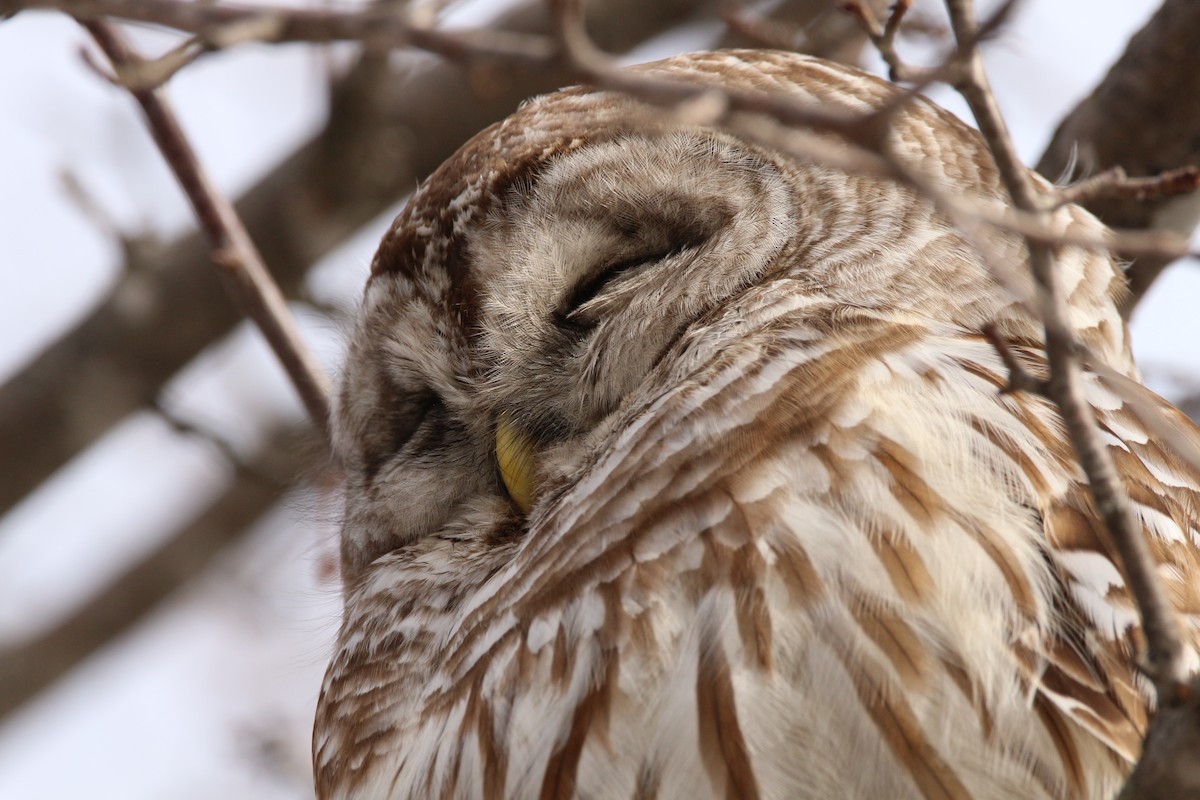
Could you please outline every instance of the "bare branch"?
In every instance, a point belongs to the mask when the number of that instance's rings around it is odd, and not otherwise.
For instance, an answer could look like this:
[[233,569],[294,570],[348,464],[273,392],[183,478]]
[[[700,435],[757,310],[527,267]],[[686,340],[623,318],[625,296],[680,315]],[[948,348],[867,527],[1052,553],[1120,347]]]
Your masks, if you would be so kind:
[[[1162,703],[1176,696],[1188,676],[1183,661],[1182,633],[1163,586],[1156,576],[1155,566],[1113,461],[1099,437],[1092,409],[1084,397],[1078,350],[1068,321],[1067,306],[1059,281],[1051,245],[1027,239],[1046,340],[1046,351],[1050,372],[1047,390],[1060,412],[1081,465],[1088,478],[1093,497],[1119,552],[1130,589],[1137,601],[1147,642],[1148,669]],[[1044,207],[1029,172],[1020,161],[988,82],[977,48],[972,47],[965,62],[963,78],[958,87],[973,111],[979,127],[994,156],[1002,180],[1018,210],[1036,213]],[[965,42],[977,34],[972,0],[946,0],[956,38]]]
[[177,434],[192,437],[207,444],[218,451],[227,462],[235,467],[239,473],[243,473],[267,483],[284,486],[292,479],[292,474],[268,474],[259,472],[257,466],[243,456],[233,442],[199,422],[185,418],[170,408],[160,398],[153,406],[152,411]]
[[1148,732],[1141,758],[1116,800],[1190,800],[1196,797],[1200,782],[1200,761],[1195,756],[1200,750],[1200,694],[1195,683],[1180,686],[1176,696],[1159,708]]
[[[1137,603],[1146,644],[1146,669],[1156,689],[1158,708],[1147,735],[1144,752],[1121,793],[1121,800],[1195,798],[1200,780],[1192,753],[1200,735],[1200,717],[1195,700],[1200,681],[1189,682],[1181,627],[1115,466],[1096,428],[1095,416],[1083,393],[1080,350],[1070,326],[1054,257],[1054,244],[1027,236],[1039,315],[1043,323],[1049,378],[1042,389],[1058,408],[1096,504],[1120,559],[1127,585]],[[1002,180],[1019,212],[1048,215],[1057,204],[1038,192],[1029,173],[1020,162],[987,81],[977,47],[970,48],[958,89],[971,107],[979,127],[992,152]],[[1124,185],[1120,174],[1092,182],[1078,193],[1161,191],[1195,179],[1181,174],[1152,184]],[[975,34],[973,0],[946,0],[953,27],[959,42]],[[1024,370],[995,331],[986,331],[1009,369],[1013,385],[1029,382]],[[1118,391],[1130,382],[1097,362],[1091,366]],[[1145,421],[1171,425],[1162,409],[1150,408]],[[1146,413],[1146,397],[1129,398],[1138,413]]]
[[896,0],[892,5],[891,10],[885,22],[881,25],[870,6],[858,0],[842,0],[839,5],[841,9],[854,17],[872,42],[888,67],[891,80],[899,82],[926,82],[932,79],[930,70],[910,65],[901,58],[896,48],[896,39],[901,29],[902,21],[913,5],[913,0]]
[[1058,202],[1055,207],[1071,203],[1082,204],[1099,199],[1118,198],[1141,202],[1151,199],[1171,197],[1192,192],[1200,187],[1200,168],[1189,166],[1167,171],[1155,176],[1136,178],[1128,177],[1122,167],[1116,166],[1058,191]]
[[584,83],[629,95],[647,104],[670,110],[704,111],[704,122],[717,125],[733,112],[763,114],[785,124],[810,128],[838,135],[853,143],[867,142],[875,138],[860,115],[830,113],[810,104],[800,103],[772,92],[715,91],[711,86],[684,81],[658,79],[620,69],[615,60],[595,47],[586,33],[582,14],[578,0],[549,0],[554,22],[554,33],[562,56]]
[[[721,11],[728,30],[717,45],[723,48],[769,47],[774,49],[795,50],[848,64],[858,64],[867,38],[859,26],[845,15],[831,12],[832,0],[782,0],[771,7],[769,12],[747,9],[750,5],[758,9],[763,5],[752,0],[725,0]],[[887,0],[863,0],[880,11],[886,6]]]
[[[215,187],[200,164],[170,105],[158,89],[132,89],[131,93],[142,107],[155,140],[187,196],[212,247],[214,262],[221,271],[234,301],[259,328],[292,381],[314,425],[330,444],[329,379],[302,339],[294,317],[232,205]],[[117,70],[140,61],[118,30],[104,21],[90,21],[84,24]]]
[[[1033,225],[1027,225],[1026,235],[1034,277],[1039,289],[1035,301],[1044,326],[1050,377],[1044,388],[1059,408],[1099,510],[1113,536],[1139,607],[1147,638],[1149,667],[1161,697],[1173,697],[1186,676],[1183,666],[1181,633],[1126,495],[1111,458],[1100,439],[1091,407],[1085,400],[1076,343],[1069,324],[1066,302],[1058,281],[1052,249],[1065,243],[1062,235],[1051,233],[1045,202],[1017,154],[982,67],[977,44],[1008,15],[1014,3],[1005,3],[985,28],[977,25],[971,0],[947,0],[958,48],[947,68],[957,72],[957,87],[973,110],[980,129],[994,156],[1000,176],[1017,209],[1014,219],[1038,223],[1047,233],[1038,236]],[[871,171],[901,179],[926,193],[942,206],[957,207],[959,217],[970,212],[880,151],[880,130],[869,125],[869,117],[843,118],[775,97],[721,91],[615,71],[607,58],[590,45],[582,28],[576,0],[552,0],[558,40],[564,55],[595,85],[629,94],[645,102],[686,114],[700,110],[709,125],[726,121],[733,110],[762,114],[785,124],[835,134],[867,151],[834,156],[843,163],[852,158]],[[1112,241],[1089,243],[1101,249],[1110,249]]]
[[[723,127],[755,141],[846,172],[875,175],[908,185],[930,200],[967,232],[981,233],[987,225],[1023,235],[1031,241],[1051,246],[1073,245],[1092,250],[1133,254],[1187,253],[1187,242],[1163,232],[1117,232],[1093,238],[1064,233],[1041,213],[1041,195],[1037,207],[1029,211],[991,205],[947,191],[889,152],[887,138],[893,116],[916,96],[923,85],[937,79],[959,78],[979,43],[995,33],[1011,13],[1015,0],[1006,0],[987,21],[971,30],[942,65],[929,70],[917,86],[875,111],[863,114],[836,114],[776,93],[736,92],[681,80],[668,80],[617,69],[615,63],[590,43],[581,24],[578,3],[573,0],[552,0],[557,36],[565,60],[592,85],[623,93],[689,122]],[[1015,279],[1004,280],[1022,302],[1028,302]],[[989,258],[999,279],[1003,279],[1000,259]],[[841,147],[820,134],[831,134],[843,141]]]
[[0,16],[31,9],[56,10],[82,20],[110,18],[156,24],[194,34],[206,49],[219,49],[251,41],[327,43],[337,41],[358,41],[376,50],[410,46],[460,61],[500,58],[511,61],[546,61],[555,54],[547,38],[499,30],[485,30],[462,33],[447,33],[423,24],[423,19],[411,17],[406,6],[383,4],[350,11],[319,9],[290,9],[277,7],[155,0],[0,0]]
[[[153,89],[164,84],[179,71],[192,63],[201,56],[216,48],[194,35],[156,59],[136,59],[116,67],[115,82],[132,91],[141,91]],[[84,58],[90,58],[90,51],[84,49]]]
[[784,50],[801,51],[809,45],[809,37],[803,28],[767,18],[763,16],[749,11],[741,5],[734,3],[726,3],[721,10],[722,18],[732,33],[750,41],[755,45]]
[[[1094,251],[1104,251],[1126,256],[1143,256],[1177,258],[1198,256],[1190,249],[1188,240],[1170,231],[1136,230],[1112,230],[1108,236],[1098,238],[1082,236],[1059,230],[1040,212],[1032,212],[1015,209],[995,209],[977,204],[965,203],[951,195],[944,195],[943,205],[957,207],[961,216],[973,218],[1000,229],[1019,234],[1036,243],[1052,246],[1072,246]],[[927,187],[917,176],[912,183],[926,192],[936,192],[935,187]],[[1057,207],[1059,203],[1049,203],[1047,209]]]
[[[1041,213],[1045,203],[1035,194],[1033,209],[995,208],[951,194],[886,152],[886,137],[893,115],[916,97],[927,84],[937,80],[966,80],[964,70],[975,47],[997,30],[1008,17],[1015,0],[1008,0],[987,20],[962,41],[944,64],[928,70],[917,85],[875,111],[864,114],[837,114],[772,92],[755,93],[713,89],[710,85],[656,78],[618,69],[614,61],[594,47],[584,33],[576,4],[570,0],[552,0],[556,15],[557,34],[564,58],[589,84],[619,92],[688,120],[732,129],[756,141],[786,149],[798,155],[849,172],[872,174],[909,185],[959,222],[981,223],[1022,235],[1035,242],[1055,246],[1066,245],[1127,255],[1169,255],[1176,258],[1190,254],[1187,241],[1164,231],[1113,231],[1110,237],[1088,238],[1064,233]],[[838,136],[849,149],[837,149],[811,135],[811,131]],[[771,130],[768,121],[780,122],[789,129],[790,137]],[[1185,175],[1164,180],[1163,191],[1169,183],[1185,184]],[[737,114],[756,115],[751,123],[735,120]],[[1149,191],[1148,183],[1137,190]]]
[[1038,378],[1030,373],[1019,360],[994,323],[989,323],[982,327],[982,332],[1002,360],[1009,372],[1009,385],[1003,390],[1007,393],[1018,392],[1026,392],[1043,397],[1049,397],[1049,385],[1048,381]]

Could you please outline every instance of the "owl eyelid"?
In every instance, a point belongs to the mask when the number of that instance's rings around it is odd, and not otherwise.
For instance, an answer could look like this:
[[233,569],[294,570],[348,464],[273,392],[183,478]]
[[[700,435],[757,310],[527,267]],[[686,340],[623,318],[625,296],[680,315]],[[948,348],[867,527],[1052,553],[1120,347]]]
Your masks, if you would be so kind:
[[560,324],[570,324],[576,321],[576,316],[582,307],[599,296],[604,289],[630,272],[673,258],[696,247],[701,242],[689,240],[645,254],[643,253],[636,256],[611,263],[598,270],[575,286],[562,303],[553,313],[555,321]]
[[572,290],[559,310],[564,316],[568,317],[588,302],[592,300],[608,285],[627,273],[647,265],[664,260],[680,252],[679,247],[626,259],[607,265],[580,283]]

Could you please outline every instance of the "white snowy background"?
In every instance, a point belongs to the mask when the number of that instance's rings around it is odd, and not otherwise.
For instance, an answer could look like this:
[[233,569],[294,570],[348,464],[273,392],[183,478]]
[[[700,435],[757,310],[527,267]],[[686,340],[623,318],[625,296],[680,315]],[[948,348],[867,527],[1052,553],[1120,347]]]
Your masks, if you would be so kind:
[[[251,538],[143,623],[35,701],[0,723],[0,796],[3,800],[273,798],[310,798],[308,744],[313,707],[339,613],[337,589],[320,567],[333,546],[336,501],[299,492],[279,507]],[[116,233],[152,233],[169,240],[193,222],[130,97],[100,80],[79,58],[88,36],[60,14],[26,12],[0,24],[0,382],[10,376],[92,307],[116,278],[122,259]],[[179,434],[148,412],[128,419],[0,521],[0,646],[17,642],[69,612],[163,535],[218,495],[230,470],[212,444]],[[305,46],[248,46],[206,57],[174,78],[169,90],[185,128],[220,188],[234,197],[324,124],[327,58]],[[1091,89],[1158,4],[1149,0],[1028,0],[1002,37],[987,48],[987,62],[1023,157],[1035,162],[1063,114]],[[299,407],[256,333],[244,326],[177,375],[166,393],[171,410],[245,449],[264,421],[299,417]],[[1199,271],[1191,264],[1175,267],[1159,282],[1134,319],[1134,345],[1146,370],[1168,396],[1200,382]],[[325,260],[311,279],[312,292],[329,302],[353,305],[389,213]],[[713,30],[694,30],[643,46],[632,61],[702,46]],[[304,331],[332,370],[339,359],[338,331],[309,317]],[[136,40],[146,51],[162,50],[172,38],[139,28]],[[475,3],[457,15],[468,24],[487,18],[496,1]],[[103,214],[87,211],[67,188],[67,175]],[[935,96],[961,115],[964,107],[943,91]]]

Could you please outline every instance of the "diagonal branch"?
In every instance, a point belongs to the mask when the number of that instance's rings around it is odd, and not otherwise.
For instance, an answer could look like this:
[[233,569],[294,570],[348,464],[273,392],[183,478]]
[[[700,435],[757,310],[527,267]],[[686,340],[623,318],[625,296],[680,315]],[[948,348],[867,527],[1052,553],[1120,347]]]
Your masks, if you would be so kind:
[[267,435],[259,452],[239,467],[229,487],[210,506],[129,567],[66,618],[30,640],[0,650],[0,718],[24,704],[111,641],[130,630],[180,586],[198,574],[249,531],[256,521],[277,503],[286,485],[263,479],[264,474],[290,476],[310,471],[318,465],[317,448],[296,429],[282,428]]
[[[400,199],[472,134],[511,112],[527,96],[558,87],[571,80],[568,71],[557,66],[536,69],[520,66],[469,74],[450,63],[410,62],[399,68],[385,58],[367,57],[332,89],[330,119],[322,132],[285,159],[237,202],[238,211],[286,295],[296,297],[309,266]],[[70,459],[130,413],[153,403],[162,384],[205,348],[232,329],[238,320],[211,268],[208,246],[198,235],[189,235],[166,246],[154,261],[130,261],[105,300],[71,330],[0,387],[0,514],[4,513]],[[598,0],[589,4],[589,30],[607,50],[623,51],[698,14],[716,17],[711,4],[694,0],[663,0],[647,10],[641,0]],[[490,27],[544,36],[549,29],[542,0],[530,0],[504,13]]]
[[[1059,280],[1052,245],[1027,239],[1032,270],[1038,288],[1037,299],[1045,332],[1047,360],[1050,374],[1046,392],[1059,410],[1096,503],[1118,551],[1130,589],[1137,601],[1147,642],[1148,667],[1160,698],[1175,697],[1178,688],[1187,678],[1180,627],[1164,588],[1155,571],[1155,563],[1110,454],[1100,438],[1093,411],[1085,399],[1078,350],[1068,318],[1067,302]],[[978,49],[973,46],[965,55],[962,79],[957,87],[970,107],[992,152],[1002,180],[1016,207],[1023,212],[1040,212],[1045,206],[1026,167],[1021,163],[986,76]],[[956,38],[963,42],[974,37],[976,25],[972,0],[946,0]]]
[[[215,187],[198,160],[172,108],[159,89],[130,89],[131,93],[143,109],[155,140],[183,189],[212,248],[213,259],[232,298],[246,316],[254,321],[284,368],[301,398],[311,421],[322,434],[326,444],[330,443],[329,379],[302,339],[295,318],[232,205]],[[139,63],[140,59],[132,50],[122,34],[106,21],[94,20],[84,24],[116,69]]]

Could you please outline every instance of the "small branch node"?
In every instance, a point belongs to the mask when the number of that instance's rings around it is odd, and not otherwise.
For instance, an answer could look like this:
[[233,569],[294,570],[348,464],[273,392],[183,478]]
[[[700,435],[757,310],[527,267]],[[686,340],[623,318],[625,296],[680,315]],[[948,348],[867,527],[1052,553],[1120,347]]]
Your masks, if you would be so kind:
[[901,29],[904,18],[913,6],[913,0],[896,0],[891,7],[886,21],[881,24],[870,7],[859,0],[845,0],[838,5],[839,9],[854,17],[888,66],[890,79],[895,82],[917,83],[932,81],[931,75],[940,74],[941,70],[914,66],[904,61],[896,49],[896,40]]
[[179,71],[192,63],[203,54],[213,49],[205,44],[199,37],[192,37],[158,58],[134,61],[115,67],[118,83],[133,92],[153,90],[165,84]]

